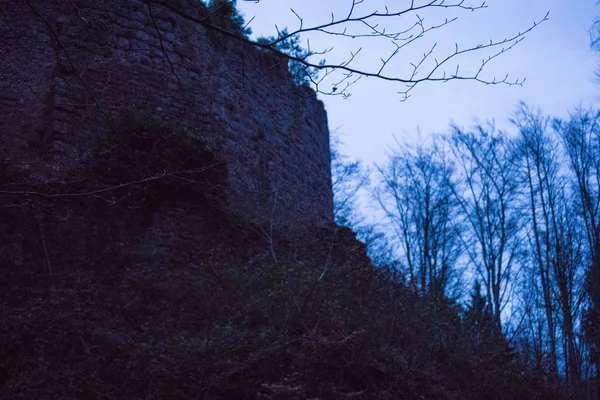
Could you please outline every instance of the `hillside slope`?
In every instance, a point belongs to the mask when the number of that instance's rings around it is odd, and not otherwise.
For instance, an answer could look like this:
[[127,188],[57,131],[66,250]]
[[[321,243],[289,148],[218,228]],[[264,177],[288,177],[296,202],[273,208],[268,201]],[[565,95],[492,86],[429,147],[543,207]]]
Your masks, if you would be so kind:
[[543,379],[527,369],[502,341],[484,339],[460,320],[458,306],[445,300],[424,298],[407,288],[395,273],[371,267],[364,248],[347,228],[322,227],[310,235],[286,241],[284,232],[266,232],[213,206],[208,200],[191,205],[185,198],[172,198],[152,217],[137,219],[156,227],[156,216],[162,216],[163,234],[169,226],[177,235],[161,247],[140,246],[132,242],[98,243],[98,247],[115,249],[88,263],[78,257],[70,264],[66,255],[49,272],[41,261],[17,267],[4,262],[0,288],[0,399],[384,399],[565,399],[565,395],[544,386]]

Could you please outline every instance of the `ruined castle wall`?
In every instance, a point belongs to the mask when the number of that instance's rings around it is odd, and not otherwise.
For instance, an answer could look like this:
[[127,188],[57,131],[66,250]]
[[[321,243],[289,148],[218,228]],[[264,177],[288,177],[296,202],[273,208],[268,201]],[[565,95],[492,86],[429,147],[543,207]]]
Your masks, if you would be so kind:
[[[135,0],[60,1],[56,0],[14,0],[0,16],[0,163],[29,172],[31,179],[42,181],[65,179],[82,166],[97,140],[111,130],[119,131],[119,117],[124,111],[149,113],[176,130],[204,136],[220,145],[229,171],[226,208],[262,224],[274,222],[278,225],[308,225],[332,222],[332,200],[327,119],[323,105],[310,89],[294,86],[287,71],[287,64],[273,55],[213,32],[170,11]],[[200,19],[207,11],[194,2],[182,0],[173,3]]]

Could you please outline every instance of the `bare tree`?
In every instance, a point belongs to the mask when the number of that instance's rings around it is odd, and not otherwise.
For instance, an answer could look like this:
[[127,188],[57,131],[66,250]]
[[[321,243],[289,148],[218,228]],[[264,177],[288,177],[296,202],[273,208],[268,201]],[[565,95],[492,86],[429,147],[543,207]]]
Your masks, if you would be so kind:
[[463,237],[466,244],[468,258],[484,285],[488,302],[498,328],[502,328],[501,313],[508,302],[511,289],[511,277],[520,252],[520,237],[521,223],[518,206],[519,186],[517,180],[518,166],[513,143],[504,133],[497,131],[493,125],[485,126],[479,125],[472,131],[467,131],[455,126],[448,140],[458,166],[459,183],[454,190],[455,197],[458,201],[463,213],[465,223],[469,228]]
[[[484,69],[488,64],[523,40],[525,36],[541,23],[547,20],[548,14],[512,36],[502,39],[482,41],[474,46],[461,46],[456,42],[453,51],[439,52],[437,42],[426,44],[421,59],[400,62],[403,51],[432,32],[440,30],[456,22],[460,13],[479,11],[488,7],[485,3],[471,3],[465,0],[433,0],[394,2],[377,9],[364,0],[348,0],[343,7],[333,9],[329,21],[310,25],[294,9],[290,9],[297,19],[297,27],[292,29],[280,29],[276,24],[277,36],[264,40],[253,40],[244,33],[251,24],[252,20],[240,30],[232,30],[217,23],[213,17],[222,8],[230,7],[236,1],[228,0],[214,2],[219,5],[209,16],[199,16],[185,7],[180,7],[175,3],[162,0],[145,0],[148,6],[166,9],[200,25],[209,30],[270,52],[296,65],[296,69],[302,71],[318,92],[331,95],[347,96],[349,87],[363,77],[370,77],[401,84],[400,93],[405,99],[418,84],[425,82],[446,82],[452,80],[472,80],[487,84],[521,85],[524,79],[509,79],[508,73],[504,78],[484,77]],[[351,51],[343,61],[330,62],[322,59],[331,52],[331,48],[314,48],[309,41],[306,45],[307,51],[298,51],[298,39],[310,34],[319,37],[334,37],[342,39],[363,41],[364,46],[374,45],[380,42],[387,43],[390,49],[388,54],[379,54],[375,60],[361,59],[363,46]],[[481,54],[483,58],[479,65],[470,69],[475,72],[461,72],[460,62],[463,57],[474,53]],[[447,17],[437,18],[428,14],[435,15],[437,10],[447,12]],[[261,0],[245,0],[256,3]]]
[[411,281],[425,293],[450,295],[449,290],[460,274],[455,267],[461,251],[461,244],[459,238],[459,227],[455,219],[458,212],[458,205],[452,196],[453,187],[452,174],[452,166],[448,163],[439,149],[420,146],[413,147],[399,144],[399,148],[391,153],[387,165],[378,168],[381,183],[374,193],[375,197],[385,214],[395,233],[397,243],[401,244],[404,261]]
[[[520,130],[521,136],[521,150],[523,154],[525,173],[528,190],[528,195],[530,206],[530,212],[534,242],[533,250],[535,255],[535,262],[538,268],[538,276],[541,287],[547,327],[547,333],[549,338],[550,362],[550,373],[556,379],[558,375],[558,369],[555,320],[552,294],[551,262],[550,227],[546,193],[547,188],[544,184],[548,177],[544,175],[542,170],[547,166],[543,147],[544,133],[548,125],[548,120],[539,115],[533,114],[522,104],[515,116],[514,122]],[[537,203],[541,203],[541,221],[538,209],[540,205]]]
[[[600,52],[600,17],[597,17],[594,22],[590,30],[590,47],[596,52]],[[600,69],[596,69],[596,77],[600,82]],[[600,64],[598,67],[600,68]]]
[[[379,223],[363,223],[353,228],[357,233],[357,238],[364,243],[367,249],[367,254],[374,266],[391,270],[396,274],[401,274],[401,265],[394,244],[391,240],[383,224]],[[403,279],[406,276],[401,275]]]
[[[581,380],[581,360],[574,328],[583,295],[581,284],[581,243],[575,211],[572,206],[571,193],[567,187],[567,178],[561,165],[562,150],[554,137],[549,134],[549,119],[538,110],[534,110],[522,103],[515,114],[513,121],[520,131],[520,149],[529,208],[534,263],[537,267],[538,275],[543,301],[549,340],[550,354],[550,372],[556,379],[558,375],[557,338],[557,320],[562,331],[565,375],[569,383],[576,384]],[[554,313],[556,302],[560,312]]]
[[535,268],[529,268],[528,263],[520,266],[523,270],[521,274],[521,280],[517,283],[521,297],[518,304],[521,321],[515,329],[513,335],[512,340],[518,347],[536,371],[544,371],[545,367],[544,353],[544,337],[545,331],[544,327],[545,317],[542,307],[538,307],[538,301],[541,296],[541,289],[539,283],[539,275]]
[[383,226],[379,223],[367,220],[360,210],[360,193],[367,190],[370,183],[370,169],[365,167],[361,161],[351,158],[341,152],[340,147],[342,143],[338,133],[334,130],[331,140],[331,153],[332,187],[334,202],[334,218],[336,223],[341,226],[345,226],[353,230],[356,234],[357,238],[365,244],[368,256],[373,264],[378,267],[388,268],[397,272],[398,263],[394,249]]
[[331,145],[331,154],[332,188],[334,200],[334,217],[337,224],[354,228],[362,222],[363,218],[357,213],[359,192],[369,184],[369,174],[360,161],[352,159],[340,152],[341,140],[335,131],[332,136]]
[[[599,352],[600,348],[600,208],[600,113],[591,110],[577,109],[571,115],[568,121],[555,121],[555,128],[562,139],[569,159],[574,178],[574,186],[577,193],[579,214],[583,220],[584,230],[586,237],[586,245],[584,257],[585,262],[589,267],[587,273],[587,292],[589,296],[589,303],[586,318],[586,335],[591,348],[593,361],[596,366],[597,375],[600,364]],[[598,383],[600,390],[600,379],[597,379]]]

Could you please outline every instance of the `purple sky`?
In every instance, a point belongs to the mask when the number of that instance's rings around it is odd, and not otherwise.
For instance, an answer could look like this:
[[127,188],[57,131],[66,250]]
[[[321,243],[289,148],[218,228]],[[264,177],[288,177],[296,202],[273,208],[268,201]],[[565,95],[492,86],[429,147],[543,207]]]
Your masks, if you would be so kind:
[[[563,117],[569,109],[580,104],[584,106],[597,105],[600,86],[594,80],[596,57],[589,49],[589,28],[600,9],[593,0],[487,0],[488,8],[480,11],[457,13],[459,20],[435,34],[426,37],[401,53],[390,74],[407,67],[409,62],[417,61],[429,45],[437,41],[442,55],[445,49],[454,49],[454,41],[465,46],[502,38],[526,29],[550,10],[550,19],[531,32],[522,43],[496,60],[488,69],[486,77],[503,76],[507,73],[516,78],[528,78],[523,87],[487,86],[474,82],[426,83],[416,88],[407,102],[400,102],[401,97],[397,92],[403,89],[400,85],[370,79],[361,81],[351,89],[352,95],[349,99],[319,96],[326,103],[331,131],[339,127],[344,143],[342,152],[370,163],[383,161],[387,146],[393,144],[393,135],[415,141],[417,128],[421,129],[424,136],[432,132],[445,132],[451,119],[460,125],[470,125],[474,117],[482,119],[494,119],[499,127],[509,127],[508,118],[519,100],[540,106],[546,113]],[[240,8],[247,18],[256,17],[250,26],[256,35],[274,35],[274,26],[295,28],[299,22],[290,10],[290,6],[303,17],[306,25],[312,25],[331,18],[331,11],[340,15],[348,10],[349,0],[262,0],[258,3],[238,1]],[[331,61],[344,57],[362,45],[365,49],[358,65],[365,67],[378,67],[377,61],[390,49],[389,43],[382,41],[341,40],[327,36],[310,36],[312,48],[335,47],[330,56]],[[402,6],[410,4],[409,0],[365,0],[363,7],[376,9],[384,4]],[[477,67],[482,55],[461,60],[461,70]],[[444,13],[422,13],[428,23],[438,22]],[[404,23],[413,23],[413,19],[407,19]],[[395,25],[404,22],[396,20]]]

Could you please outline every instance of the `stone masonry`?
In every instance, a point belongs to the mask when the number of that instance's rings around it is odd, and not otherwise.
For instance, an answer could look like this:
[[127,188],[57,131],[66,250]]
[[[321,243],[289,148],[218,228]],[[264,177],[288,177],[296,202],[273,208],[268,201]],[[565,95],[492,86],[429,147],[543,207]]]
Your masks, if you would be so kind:
[[[260,224],[274,223],[279,226],[311,226],[331,223],[333,219],[328,126],[325,108],[308,87],[295,87],[287,71],[287,62],[252,46],[225,37],[156,4],[151,6],[139,0],[0,0],[0,163],[28,173],[32,181],[46,182],[63,179],[82,165],[95,142],[115,126],[122,111],[148,112],[175,129],[210,137],[220,143],[229,173],[225,208]],[[190,0],[168,1],[196,18],[204,18],[208,12],[201,3]]]

